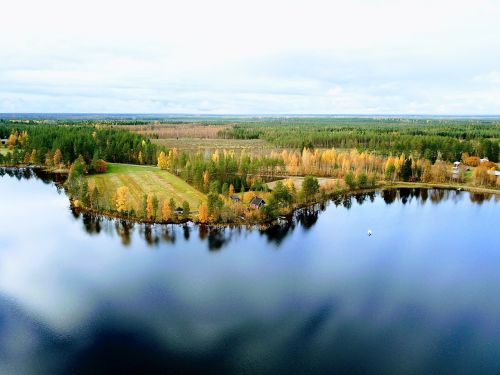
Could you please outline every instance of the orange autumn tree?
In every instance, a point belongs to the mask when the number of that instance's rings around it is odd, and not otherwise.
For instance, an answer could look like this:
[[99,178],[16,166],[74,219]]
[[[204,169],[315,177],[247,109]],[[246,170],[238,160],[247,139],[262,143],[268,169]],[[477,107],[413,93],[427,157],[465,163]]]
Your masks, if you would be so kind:
[[208,208],[207,204],[203,203],[199,206],[198,219],[201,223],[205,223],[208,222],[208,216],[209,218],[208,212]]

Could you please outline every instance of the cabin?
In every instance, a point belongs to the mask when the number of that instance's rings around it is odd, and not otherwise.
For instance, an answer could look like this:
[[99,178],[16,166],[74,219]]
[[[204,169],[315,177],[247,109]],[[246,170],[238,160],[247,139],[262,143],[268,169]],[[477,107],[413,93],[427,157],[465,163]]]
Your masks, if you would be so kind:
[[461,164],[461,162],[457,161],[456,160],[453,164],[453,168],[454,170],[458,170]]
[[489,174],[497,176],[500,176],[500,171],[494,170],[496,171],[493,171],[489,170],[488,173]]
[[249,208],[254,209],[258,209],[266,204],[266,202],[261,198],[257,196],[254,196],[250,202],[249,207]]
[[487,162],[490,160],[486,157],[480,159],[480,163]]
[[236,195],[233,195],[230,197],[231,201],[232,201],[236,203],[240,202],[241,201],[240,197]]
[[178,206],[175,210],[175,213],[179,215],[182,215],[184,212],[183,208],[179,207]]
[[2,145],[6,145],[7,141],[7,139],[2,139],[0,140]]

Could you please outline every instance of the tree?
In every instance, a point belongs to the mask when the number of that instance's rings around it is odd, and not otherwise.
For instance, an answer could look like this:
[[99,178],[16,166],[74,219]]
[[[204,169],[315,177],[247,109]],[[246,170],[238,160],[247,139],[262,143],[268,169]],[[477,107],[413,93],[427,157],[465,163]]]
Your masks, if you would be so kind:
[[208,220],[208,209],[207,204],[203,203],[199,206],[198,213],[198,220],[202,223],[206,223]]
[[170,219],[172,215],[172,212],[170,208],[169,202],[166,200],[163,201],[162,210],[162,217],[165,221]]
[[122,186],[117,189],[115,198],[115,202],[117,211],[122,212],[124,212],[128,210],[129,204],[129,188],[126,186]]
[[94,187],[90,194],[90,202],[91,208],[96,209],[99,207],[99,192],[97,186],[94,186]]
[[54,164],[57,168],[60,165],[63,159],[62,153],[60,149],[59,148],[54,152],[53,161]]
[[153,195],[152,205],[153,217],[156,218],[157,216],[159,202],[157,196],[155,195]]
[[183,217],[185,218],[189,218],[190,214],[190,206],[188,202],[187,201],[183,201],[182,207],[183,211]]
[[234,186],[235,185],[231,184],[229,186],[229,191],[228,195],[230,196],[234,195],[235,191]]
[[344,176],[344,180],[350,189],[355,189],[356,187],[356,183],[354,175],[352,171],[350,171]]
[[219,194],[214,192],[210,192],[207,196],[207,201],[208,213],[209,215],[214,221],[218,219],[220,211],[223,206],[224,202],[220,199]]
[[407,158],[409,159],[405,159],[401,167],[400,172],[400,178],[404,181],[410,181],[412,177],[412,162],[411,158]]
[[292,202],[293,204],[293,197],[288,186],[287,186],[281,182],[283,181],[277,181],[271,195],[271,201],[272,199],[271,206],[273,202],[274,203],[278,206],[289,206]]
[[[160,152],[157,165],[160,169],[165,170],[168,168],[168,159],[164,151]],[[142,158],[142,155],[141,156]]]
[[170,198],[169,203],[169,207],[171,218],[175,218],[176,219],[177,217],[176,212],[175,214],[176,208],[176,203],[174,199],[172,198]]
[[147,218],[147,212],[148,200],[148,196],[147,194],[143,194],[142,202],[141,206],[141,210],[142,216],[143,218]]
[[358,174],[356,178],[357,186],[360,188],[366,188],[368,184],[368,176],[363,172],[362,172]]
[[312,176],[306,176],[303,181],[302,186],[302,190],[304,197],[307,201],[313,198],[319,191],[319,183],[316,177]]
[[146,205],[146,217],[147,219],[151,219],[154,217],[153,212],[153,195],[152,193],[148,193],[146,200],[147,200]]

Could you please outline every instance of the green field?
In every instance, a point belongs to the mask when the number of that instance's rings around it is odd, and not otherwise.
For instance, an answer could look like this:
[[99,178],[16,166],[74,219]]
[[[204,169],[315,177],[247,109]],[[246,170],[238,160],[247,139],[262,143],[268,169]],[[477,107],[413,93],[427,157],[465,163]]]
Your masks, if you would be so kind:
[[179,207],[184,200],[188,202],[192,210],[197,210],[201,201],[206,201],[206,196],[202,193],[177,176],[153,166],[144,166],[125,164],[118,164],[108,163],[106,173],[102,174],[87,176],[91,190],[96,185],[105,202],[112,204],[113,200],[113,196],[118,188],[122,186],[128,186],[133,200],[138,205],[142,200],[144,194],[153,193],[158,197],[160,204],[166,199],[173,198]]
[[9,152],[9,149],[2,146],[0,146],[0,154],[5,155]]

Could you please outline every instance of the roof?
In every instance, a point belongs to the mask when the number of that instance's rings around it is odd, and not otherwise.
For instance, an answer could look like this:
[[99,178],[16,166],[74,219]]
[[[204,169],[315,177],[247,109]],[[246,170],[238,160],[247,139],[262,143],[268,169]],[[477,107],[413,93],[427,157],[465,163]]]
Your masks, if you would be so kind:
[[240,201],[240,198],[238,196],[234,195],[233,195],[229,198],[232,200],[236,201]]
[[496,176],[500,176],[500,171],[488,171],[488,173]]
[[254,196],[250,202],[251,205],[257,205],[257,206],[261,204],[265,204],[265,201],[261,198],[257,196]]

